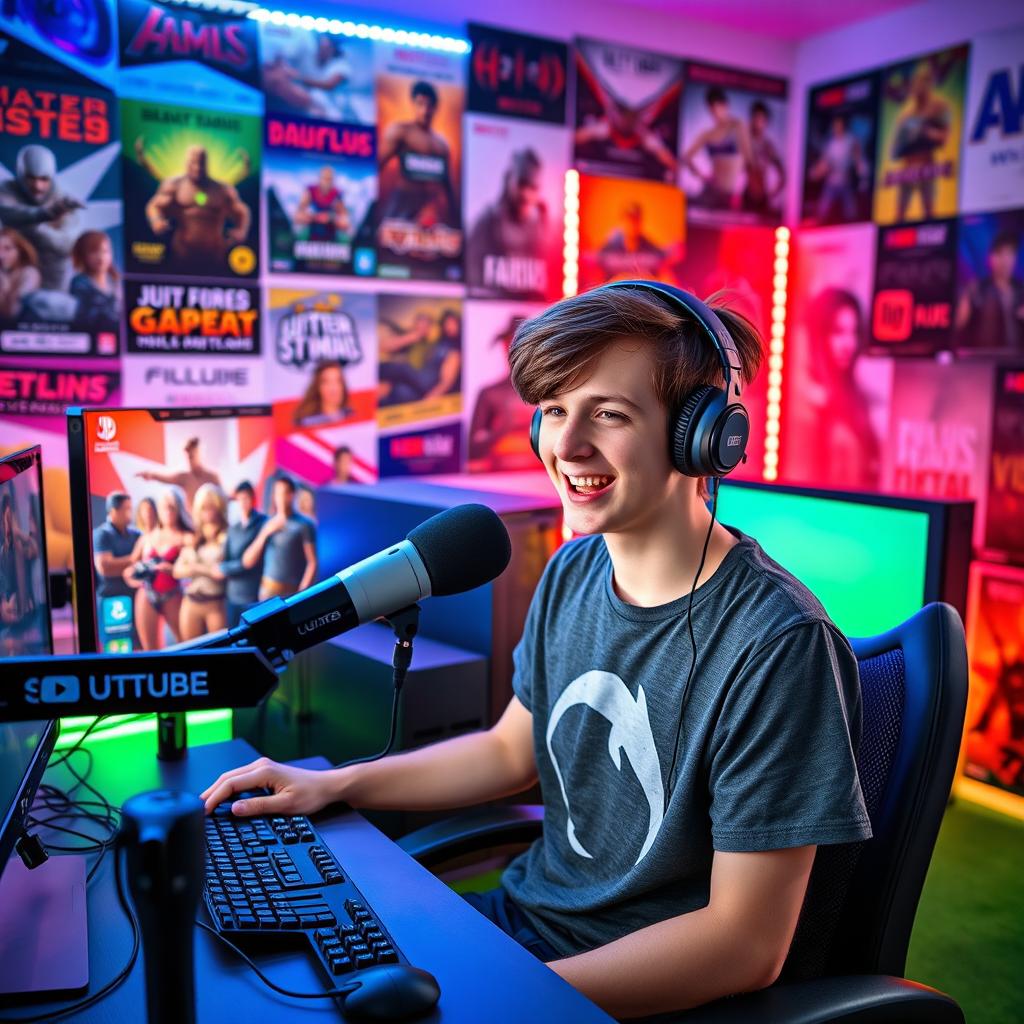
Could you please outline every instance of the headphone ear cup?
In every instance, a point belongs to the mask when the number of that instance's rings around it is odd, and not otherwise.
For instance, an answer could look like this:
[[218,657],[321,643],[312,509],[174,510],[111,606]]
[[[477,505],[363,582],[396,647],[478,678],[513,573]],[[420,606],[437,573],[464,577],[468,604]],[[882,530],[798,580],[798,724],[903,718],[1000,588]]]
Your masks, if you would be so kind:
[[716,394],[725,397],[721,388],[707,385],[696,388],[687,396],[671,424],[670,431],[670,460],[677,471],[687,476],[697,477],[716,475],[708,467],[701,454],[704,437],[699,424],[706,422],[708,406],[714,402]]
[[535,409],[531,419],[530,430],[530,444],[533,451],[537,458],[541,460],[541,455],[539,445],[539,441],[543,415],[542,411],[539,407]]

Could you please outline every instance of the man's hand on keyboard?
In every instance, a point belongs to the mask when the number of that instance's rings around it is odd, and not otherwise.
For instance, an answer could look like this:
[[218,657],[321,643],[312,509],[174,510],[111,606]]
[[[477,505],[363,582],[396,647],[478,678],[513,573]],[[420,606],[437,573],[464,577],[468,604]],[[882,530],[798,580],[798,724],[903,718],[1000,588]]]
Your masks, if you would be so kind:
[[242,816],[261,815],[303,815],[313,813],[339,797],[335,789],[335,773],[329,770],[317,771],[286,766],[263,757],[247,765],[224,773],[199,796],[204,800],[207,814],[236,794],[262,788],[270,791],[269,795],[252,797],[234,802],[231,807],[232,813]]

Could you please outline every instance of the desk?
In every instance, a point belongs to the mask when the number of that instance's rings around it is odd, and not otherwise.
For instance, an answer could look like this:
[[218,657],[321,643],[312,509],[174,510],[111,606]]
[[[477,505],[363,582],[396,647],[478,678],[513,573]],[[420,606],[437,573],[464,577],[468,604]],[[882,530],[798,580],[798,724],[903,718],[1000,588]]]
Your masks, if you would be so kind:
[[[512,1024],[571,1021],[575,1024],[608,1024],[611,1019],[462,900],[357,813],[349,810],[319,815],[315,821],[324,838],[413,964],[429,970],[438,980],[442,992],[439,1006],[424,1020],[434,1024]],[[270,991],[234,954],[206,932],[196,930],[196,999],[198,1024],[228,1024],[269,1021],[338,1022],[343,1019],[335,1003],[292,1000]],[[184,760],[169,765],[153,759],[125,767],[104,760],[100,744],[89,781],[118,807],[131,795],[152,788],[178,788],[199,793],[220,773],[259,756],[246,741],[236,740],[191,748]],[[91,992],[122,970],[130,949],[131,931],[116,897],[112,858],[108,855],[88,891]],[[115,992],[89,1010],[63,1020],[115,1024],[143,1024],[145,1009],[144,973],[141,955],[130,976]],[[299,991],[318,991],[325,987],[310,958],[300,952],[274,953],[256,960],[276,982]],[[3,1020],[45,1012],[45,1005],[0,1012]],[[48,774],[47,781],[66,784],[59,767]],[[319,757],[298,763],[310,767],[328,767]],[[55,1013],[66,1003],[53,1003]]]

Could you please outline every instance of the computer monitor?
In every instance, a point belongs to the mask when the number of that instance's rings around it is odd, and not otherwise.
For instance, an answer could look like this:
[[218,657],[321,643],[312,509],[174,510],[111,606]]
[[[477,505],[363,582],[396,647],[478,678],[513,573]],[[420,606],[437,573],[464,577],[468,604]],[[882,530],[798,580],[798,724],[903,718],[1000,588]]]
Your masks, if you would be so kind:
[[786,485],[723,481],[717,508],[719,520],[753,536],[770,556],[798,578],[817,596],[835,623],[850,637],[880,634],[908,618],[929,601],[947,601],[965,616],[974,502],[918,499],[898,496],[832,491]]
[[[241,612],[239,593],[245,593],[244,607],[254,604],[264,565],[259,561],[248,571],[236,566],[227,580],[216,580],[228,542],[237,544],[245,499],[234,492],[244,481],[251,485],[256,511],[263,510],[264,485],[275,469],[273,417],[269,405],[207,408],[68,409],[68,426],[76,616],[80,650],[116,653],[159,649],[222,627]],[[198,516],[205,540],[191,545],[182,540],[196,535]]]
[[[52,654],[52,642],[44,523],[42,515],[41,449],[37,446],[0,458],[0,656]],[[0,724],[0,874],[4,869],[21,832],[38,783],[57,738],[58,729],[55,720]]]

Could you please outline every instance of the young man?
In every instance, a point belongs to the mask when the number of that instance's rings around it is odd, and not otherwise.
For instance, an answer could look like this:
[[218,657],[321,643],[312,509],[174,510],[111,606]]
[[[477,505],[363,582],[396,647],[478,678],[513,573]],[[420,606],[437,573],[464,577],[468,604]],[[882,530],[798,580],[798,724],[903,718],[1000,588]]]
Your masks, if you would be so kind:
[[[853,757],[861,726],[856,658],[814,597],[748,538],[711,520],[699,481],[673,469],[667,445],[669,415],[697,385],[722,385],[719,357],[694,321],[646,290],[608,286],[560,302],[521,327],[511,353],[512,379],[522,399],[542,408],[539,454],[561,498],[567,527],[585,536],[560,548],[539,583],[515,657],[514,697],[494,728],[372,763],[315,774],[261,760],[224,775],[203,794],[210,809],[246,787],[266,786],[273,795],[237,802],[235,813],[306,813],[338,799],[363,808],[440,808],[466,805],[521,791],[540,778],[545,800],[544,836],[507,868],[501,888],[475,901],[487,915],[613,1016],[632,1017],[675,1010],[772,983],[778,976],[793,936],[817,844],[858,841],[870,835]],[[750,381],[761,357],[757,335],[741,317],[719,310],[737,346],[744,381]],[[687,628],[691,593],[696,659]]]
[[251,483],[246,480],[238,484],[233,494],[239,513],[239,519],[228,527],[221,570],[226,578],[227,620],[228,629],[237,626],[241,620],[241,614],[259,600],[259,589],[263,571],[263,557],[262,552],[247,566],[243,564],[243,556],[259,534],[268,517],[255,508],[255,492]]
[[262,561],[263,568],[259,588],[259,600],[277,596],[288,597],[310,586],[315,580],[317,571],[316,540],[316,527],[313,521],[295,509],[296,486],[291,477],[282,474],[274,480],[272,491],[273,516],[266,518],[255,538],[249,545],[241,557],[241,564],[246,569],[253,569]]
[[144,480],[159,482],[181,488],[184,493],[185,507],[191,510],[198,487],[206,483],[210,483],[221,489],[221,482],[218,474],[204,465],[200,453],[201,440],[197,437],[190,437],[183,447],[188,469],[178,472],[149,470],[137,472],[137,476]]

